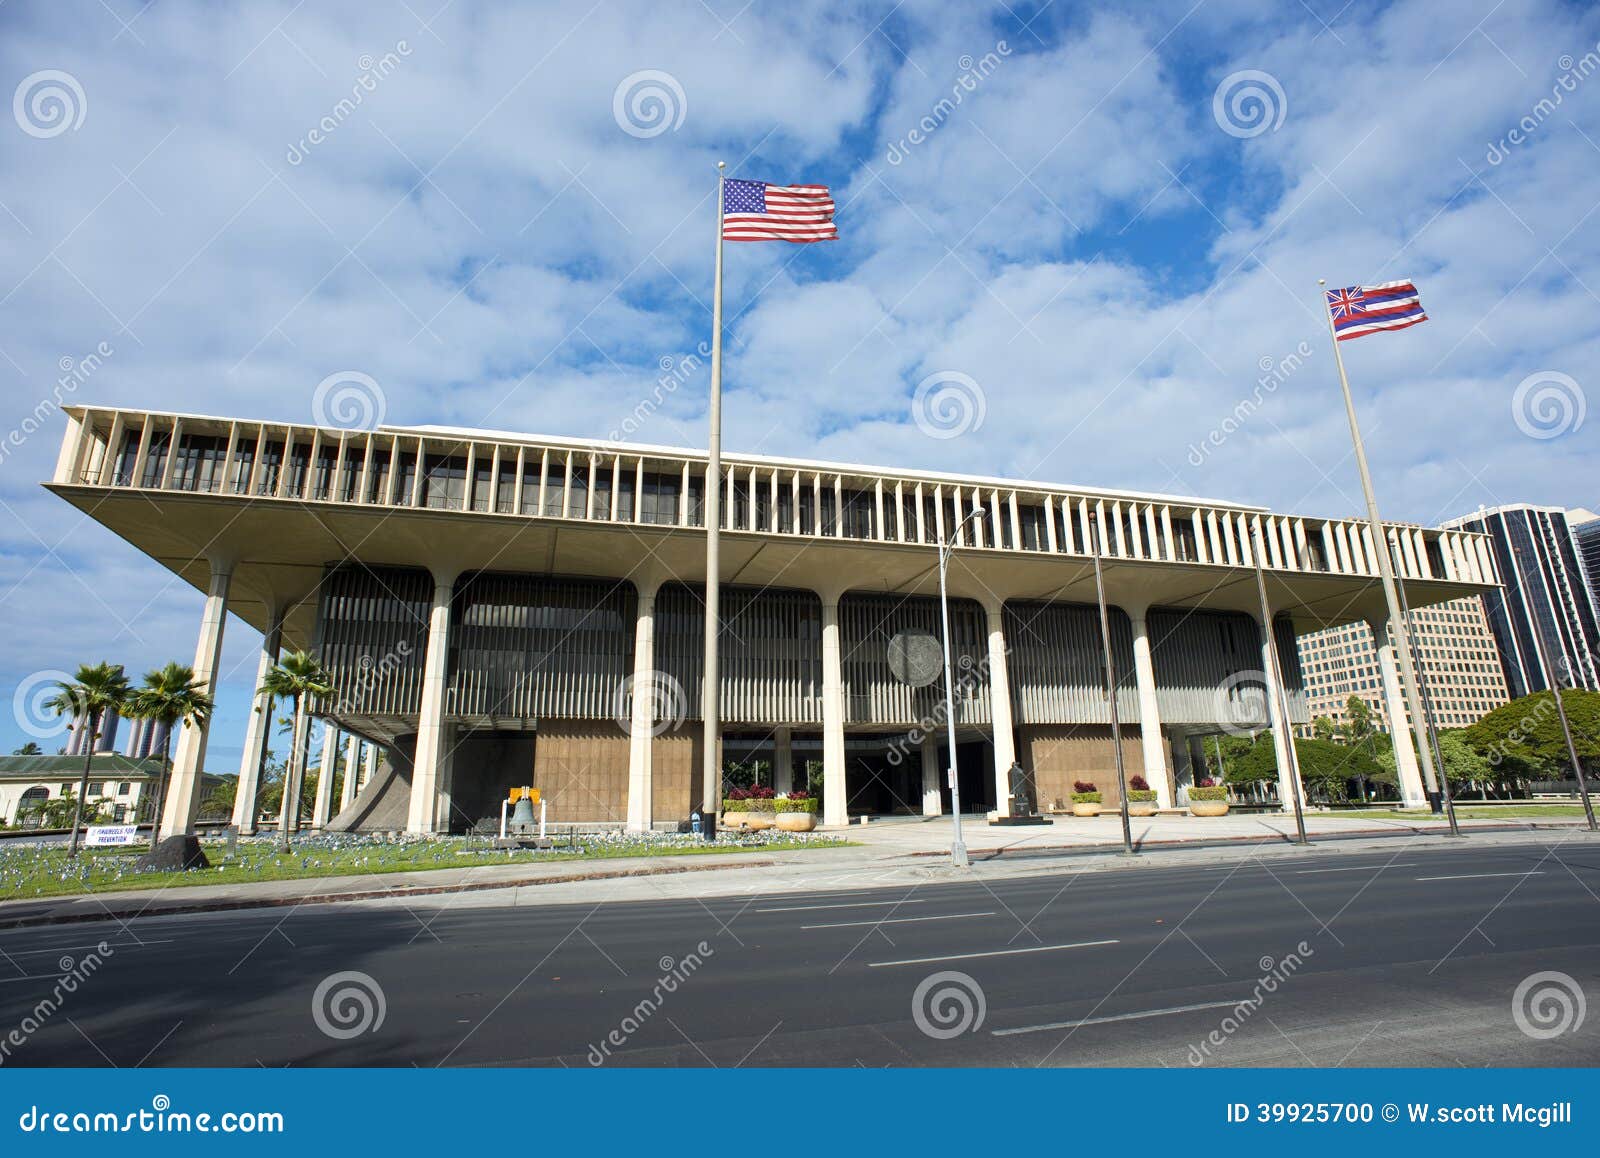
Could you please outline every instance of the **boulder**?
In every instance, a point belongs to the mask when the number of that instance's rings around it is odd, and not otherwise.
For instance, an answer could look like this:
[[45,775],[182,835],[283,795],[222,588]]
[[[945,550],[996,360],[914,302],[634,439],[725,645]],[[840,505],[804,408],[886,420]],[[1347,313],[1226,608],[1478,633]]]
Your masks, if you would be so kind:
[[139,871],[180,871],[190,869],[204,869],[210,866],[197,838],[192,835],[174,835],[162,839],[151,850],[140,857],[135,864]]

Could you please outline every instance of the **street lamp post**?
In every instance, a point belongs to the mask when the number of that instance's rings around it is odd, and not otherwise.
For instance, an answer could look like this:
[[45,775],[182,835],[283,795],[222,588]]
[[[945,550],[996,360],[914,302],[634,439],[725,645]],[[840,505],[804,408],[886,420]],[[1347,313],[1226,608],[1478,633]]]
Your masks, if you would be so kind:
[[980,506],[974,508],[949,534],[939,547],[939,584],[943,645],[946,726],[949,757],[947,774],[951,792],[953,826],[952,863],[955,867],[964,868],[969,866],[968,852],[963,839],[957,763],[951,648],[951,638],[946,577],[948,562],[954,547],[956,538],[967,523],[984,515],[984,508]]

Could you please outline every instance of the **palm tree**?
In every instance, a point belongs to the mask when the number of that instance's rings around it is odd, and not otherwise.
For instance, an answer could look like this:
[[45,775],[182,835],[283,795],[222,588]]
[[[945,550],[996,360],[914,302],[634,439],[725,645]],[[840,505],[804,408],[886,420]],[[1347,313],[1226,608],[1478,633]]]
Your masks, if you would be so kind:
[[175,662],[170,662],[162,668],[149,671],[144,675],[144,685],[131,693],[126,711],[129,715],[149,720],[164,727],[152,817],[151,848],[158,842],[166,789],[169,774],[171,739],[174,726],[204,726],[214,708],[214,698],[204,690],[204,683],[196,678],[192,668]]
[[84,746],[84,763],[73,813],[68,859],[75,859],[79,846],[79,829],[100,725],[108,713],[122,710],[126,706],[129,695],[129,684],[121,666],[102,662],[95,665],[80,665],[73,680],[58,682],[57,691],[45,704],[48,709],[82,722],[81,726],[87,730]]
[[309,726],[307,715],[310,697],[326,698],[335,694],[330,675],[315,656],[302,650],[283,657],[267,674],[258,691],[278,700],[292,700],[294,706],[291,750],[286,770],[280,820],[280,850],[288,852],[291,826],[299,819],[300,785],[303,779]]

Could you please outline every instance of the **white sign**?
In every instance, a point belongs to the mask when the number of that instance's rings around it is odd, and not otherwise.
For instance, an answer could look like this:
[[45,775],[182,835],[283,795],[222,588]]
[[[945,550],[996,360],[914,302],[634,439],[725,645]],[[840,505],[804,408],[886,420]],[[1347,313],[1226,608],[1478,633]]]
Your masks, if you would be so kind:
[[124,846],[135,843],[137,832],[137,825],[109,825],[107,826],[90,826],[87,831],[86,847]]

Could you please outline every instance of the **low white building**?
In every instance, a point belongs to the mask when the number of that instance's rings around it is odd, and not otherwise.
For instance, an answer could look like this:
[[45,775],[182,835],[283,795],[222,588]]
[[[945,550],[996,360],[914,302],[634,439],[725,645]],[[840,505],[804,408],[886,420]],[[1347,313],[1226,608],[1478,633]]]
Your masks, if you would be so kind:
[[[9,828],[25,824],[27,814],[44,801],[77,792],[83,768],[82,756],[52,755],[0,757],[0,818]],[[93,756],[86,800],[91,803],[99,802],[114,822],[130,822],[139,815],[140,802],[151,789],[159,762],[153,759],[135,760],[117,753],[100,753]]]

